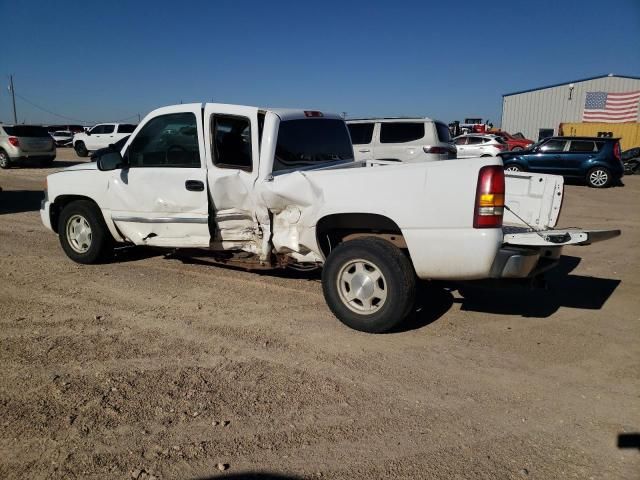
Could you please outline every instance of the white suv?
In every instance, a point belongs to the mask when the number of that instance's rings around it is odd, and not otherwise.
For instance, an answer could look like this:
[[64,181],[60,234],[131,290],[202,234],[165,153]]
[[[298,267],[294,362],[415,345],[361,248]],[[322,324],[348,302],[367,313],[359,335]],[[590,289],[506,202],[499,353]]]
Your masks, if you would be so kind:
[[508,146],[504,140],[499,136],[487,134],[471,134],[455,137],[453,140],[457,149],[457,157],[461,158],[498,156],[499,153],[508,151]]
[[448,127],[445,123],[427,118],[381,118],[379,119],[360,119],[347,121],[354,149],[355,160],[384,160],[406,162],[417,162],[456,159],[456,149],[451,140]]
[[73,139],[73,146],[78,156],[82,157],[86,157],[89,152],[105,148],[123,138],[130,135],[135,129],[136,125],[129,124],[107,123],[98,124],[85,132],[76,134]]

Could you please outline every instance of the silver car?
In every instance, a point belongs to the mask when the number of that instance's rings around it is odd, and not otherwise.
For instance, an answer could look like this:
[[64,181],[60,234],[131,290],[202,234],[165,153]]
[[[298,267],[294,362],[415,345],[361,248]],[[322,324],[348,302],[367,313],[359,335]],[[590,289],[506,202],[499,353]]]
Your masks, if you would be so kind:
[[29,125],[0,125],[0,168],[6,169],[12,165],[34,161],[44,165],[51,165],[56,156],[56,150],[55,143],[46,128],[41,126]]
[[456,137],[453,140],[457,150],[457,158],[464,158],[496,156],[503,152],[508,151],[508,147],[506,143],[502,138],[492,134],[469,134]]

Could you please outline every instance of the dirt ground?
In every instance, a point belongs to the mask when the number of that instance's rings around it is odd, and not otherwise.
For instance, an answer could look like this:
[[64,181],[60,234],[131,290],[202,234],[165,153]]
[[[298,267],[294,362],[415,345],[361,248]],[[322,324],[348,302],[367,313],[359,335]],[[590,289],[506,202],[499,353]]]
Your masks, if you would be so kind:
[[421,308],[401,331],[384,335],[361,334],[339,324],[326,307],[317,275],[249,273],[211,265],[206,257],[168,256],[153,250],[122,251],[113,264],[78,266],[66,258],[55,235],[42,226],[38,210],[46,174],[78,160],[70,149],[60,149],[54,167],[13,169],[0,172],[0,366],[0,478],[141,479],[246,478],[250,471],[258,478],[359,478],[640,479],[640,450],[617,448],[618,435],[640,432],[640,177],[624,178],[625,186],[598,191],[579,185],[568,185],[560,225],[623,229],[622,237],[587,247],[566,247],[562,264],[549,278],[549,291],[468,287],[461,292],[447,285],[424,285],[420,294]]

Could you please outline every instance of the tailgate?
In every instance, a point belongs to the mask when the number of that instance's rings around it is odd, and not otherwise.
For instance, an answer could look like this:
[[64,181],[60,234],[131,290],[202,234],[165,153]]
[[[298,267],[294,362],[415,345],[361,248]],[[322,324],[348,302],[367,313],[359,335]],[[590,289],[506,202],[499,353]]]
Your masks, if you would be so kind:
[[504,227],[504,232],[503,243],[507,245],[529,247],[556,247],[568,245],[587,245],[619,236],[622,232],[619,230],[596,230],[568,229],[533,231],[529,230],[523,231],[517,231],[521,229]]
[[537,230],[545,230],[556,226],[562,204],[564,180],[562,176],[524,172],[505,172],[505,203],[504,222],[505,226],[533,227]]

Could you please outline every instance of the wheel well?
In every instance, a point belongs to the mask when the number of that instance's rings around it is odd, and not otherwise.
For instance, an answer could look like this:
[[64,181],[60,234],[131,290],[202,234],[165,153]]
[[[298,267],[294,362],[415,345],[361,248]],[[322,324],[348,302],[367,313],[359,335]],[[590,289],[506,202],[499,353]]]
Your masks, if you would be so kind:
[[360,213],[349,213],[347,214],[339,214],[329,215],[319,220],[316,227],[316,238],[323,254],[326,258],[329,254],[339,243],[364,236],[375,236],[386,240],[400,248],[406,249],[406,243],[401,231],[397,224],[387,217],[378,214]]
[[57,197],[50,207],[50,216],[51,226],[54,232],[58,233],[58,221],[60,214],[65,207],[69,204],[75,201],[82,200],[87,201],[95,205],[102,216],[102,213],[98,205],[94,200],[89,197],[78,195],[62,195]]

